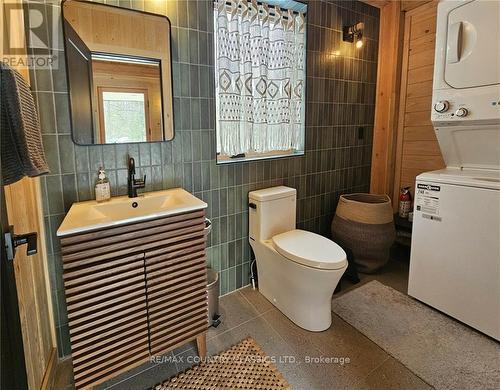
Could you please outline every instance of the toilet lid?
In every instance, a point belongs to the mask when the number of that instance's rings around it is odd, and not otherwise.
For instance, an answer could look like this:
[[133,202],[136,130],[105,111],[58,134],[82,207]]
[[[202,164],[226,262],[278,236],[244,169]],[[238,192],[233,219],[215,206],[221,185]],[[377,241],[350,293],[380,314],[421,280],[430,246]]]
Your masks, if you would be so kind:
[[347,257],[345,251],[336,243],[324,237],[314,233],[297,229],[276,235],[272,239],[274,247],[279,253],[289,259],[306,266],[322,269],[339,269],[344,268],[347,264]]

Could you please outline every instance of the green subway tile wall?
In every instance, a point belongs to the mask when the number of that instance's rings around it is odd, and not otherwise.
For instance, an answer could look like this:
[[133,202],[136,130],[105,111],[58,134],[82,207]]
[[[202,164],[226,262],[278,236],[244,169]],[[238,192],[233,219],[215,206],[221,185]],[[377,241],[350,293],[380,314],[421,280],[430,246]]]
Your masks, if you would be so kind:
[[[247,196],[249,191],[279,185],[295,187],[298,191],[298,227],[329,236],[330,225],[340,193],[365,191],[369,189],[377,64],[379,10],[357,1],[308,1],[307,99],[306,156],[217,166],[215,162],[215,150],[212,2],[203,0],[128,0],[102,1],[109,4],[166,14],[172,22],[173,87],[174,95],[175,137],[171,142],[140,144],[89,146],[74,145],[71,138],[59,1],[47,1],[44,5],[46,15],[55,13],[59,31],[59,42],[52,47],[62,60],[59,69],[35,69],[31,71],[32,87],[38,106],[46,152],[51,173],[43,178],[44,215],[48,241],[50,276],[60,357],[70,354],[66,307],[63,289],[60,247],[55,232],[73,202],[94,198],[93,188],[99,166],[104,165],[110,178],[113,195],[126,194],[127,155],[135,157],[140,173],[148,176],[146,191],[150,191],[182,186],[208,203],[208,217],[212,219],[213,229],[208,242],[208,264],[221,273],[221,294],[225,294],[249,283],[250,248],[248,244],[248,221]],[[359,50],[352,44],[342,42],[342,25],[365,22],[365,45]],[[34,7],[39,1],[26,1],[26,8]]]

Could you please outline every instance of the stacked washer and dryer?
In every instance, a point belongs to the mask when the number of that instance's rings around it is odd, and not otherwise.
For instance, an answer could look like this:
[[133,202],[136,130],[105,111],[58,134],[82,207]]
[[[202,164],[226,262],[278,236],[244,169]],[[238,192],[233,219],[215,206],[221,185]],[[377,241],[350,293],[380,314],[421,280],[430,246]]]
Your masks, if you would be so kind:
[[408,293],[419,300],[500,341],[500,61],[499,48],[500,2],[485,0],[444,0],[438,6],[433,96],[432,121],[446,165],[445,169],[421,174],[416,178],[412,244]]

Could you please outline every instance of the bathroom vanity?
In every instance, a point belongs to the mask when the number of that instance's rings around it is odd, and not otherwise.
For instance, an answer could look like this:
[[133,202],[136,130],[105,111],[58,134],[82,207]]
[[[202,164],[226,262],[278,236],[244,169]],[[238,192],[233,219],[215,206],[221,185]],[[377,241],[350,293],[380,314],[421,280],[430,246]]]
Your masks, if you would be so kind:
[[67,305],[75,384],[77,389],[91,387],[190,341],[196,340],[200,356],[205,354],[205,336],[208,326],[206,282],[205,227],[205,203],[180,188],[146,194],[137,198],[117,197],[101,205],[94,201],[74,203],[57,233],[61,241],[64,284]]

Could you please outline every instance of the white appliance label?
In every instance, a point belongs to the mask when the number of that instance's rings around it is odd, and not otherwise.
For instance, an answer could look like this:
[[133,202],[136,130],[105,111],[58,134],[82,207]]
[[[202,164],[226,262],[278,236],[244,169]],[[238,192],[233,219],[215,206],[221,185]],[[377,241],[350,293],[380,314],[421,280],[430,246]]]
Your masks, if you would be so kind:
[[426,213],[432,215],[439,215],[439,204],[440,186],[423,184],[418,184],[417,186],[416,207],[417,211],[421,211],[422,213]]

